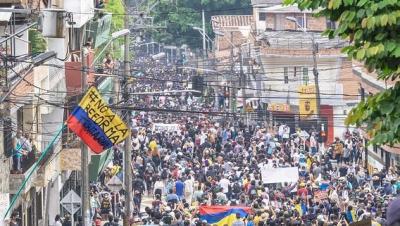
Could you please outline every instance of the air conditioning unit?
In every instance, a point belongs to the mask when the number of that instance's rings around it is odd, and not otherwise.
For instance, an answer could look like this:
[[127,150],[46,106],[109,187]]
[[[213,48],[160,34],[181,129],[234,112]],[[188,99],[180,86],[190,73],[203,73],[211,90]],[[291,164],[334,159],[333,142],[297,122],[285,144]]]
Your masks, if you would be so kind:
[[43,9],[42,23],[40,27],[42,28],[42,33],[44,37],[53,38],[64,38],[65,36],[66,25],[65,14],[65,10],[61,9],[53,9],[47,8],[49,9]]

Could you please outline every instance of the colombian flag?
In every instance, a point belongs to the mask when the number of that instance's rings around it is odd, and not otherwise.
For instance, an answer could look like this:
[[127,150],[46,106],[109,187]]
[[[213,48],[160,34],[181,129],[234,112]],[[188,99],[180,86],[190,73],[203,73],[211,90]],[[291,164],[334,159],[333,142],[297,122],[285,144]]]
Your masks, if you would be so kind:
[[301,217],[305,214],[307,213],[307,208],[305,204],[303,203],[299,204],[296,204],[295,206],[295,210],[297,210],[297,211]]
[[112,146],[121,142],[129,135],[129,131],[127,127],[120,118],[120,117],[111,111],[111,110],[104,101],[95,87],[91,87],[74,110],[67,120],[67,127],[70,129],[85,142],[94,153],[98,154],[107,149],[111,148]]
[[247,216],[251,211],[251,207],[226,206],[201,206],[199,210],[200,214],[200,219],[206,221],[210,224],[214,224],[220,226],[228,225],[232,225],[233,222],[236,221],[236,214],[240,214],[240,217],[243,218]]

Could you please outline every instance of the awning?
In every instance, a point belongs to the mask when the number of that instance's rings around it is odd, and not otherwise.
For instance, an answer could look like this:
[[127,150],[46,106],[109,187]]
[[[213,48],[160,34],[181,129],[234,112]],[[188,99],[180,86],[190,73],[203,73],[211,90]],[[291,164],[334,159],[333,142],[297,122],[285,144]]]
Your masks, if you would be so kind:
[[[13,12],[0,12],[0,22],[6,22],[10,21],[12,13]],[[10,8],[10,9],[14,9],[14,6],[13,6],[11,7]]]

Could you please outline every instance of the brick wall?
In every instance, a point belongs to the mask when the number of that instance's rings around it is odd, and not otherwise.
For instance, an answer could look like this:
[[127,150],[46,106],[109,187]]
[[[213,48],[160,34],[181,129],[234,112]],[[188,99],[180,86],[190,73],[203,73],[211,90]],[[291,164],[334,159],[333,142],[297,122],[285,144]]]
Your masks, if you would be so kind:
[[321,17],[322,18],[317,18],[310,16],[308,16],[307,19],[307,26],[308,30],[317,31],[325,31],[327,27],[327,23],[326,19]]
[[346,100],[358,100],[361,99],[357,96],[348,96],[351,95],[359,95],[359,91],[361,80],[359,77],[353,74],[352,66],[352,62],[346,59],[342,62],[340,73],[340,77],[338,83],[341,83],[343,86],[343,95],[344,93],[343,99]]
[[[296,24],[292,21],[286,19],[286,17],[288,17],[303,18],[303,14],[299,13],[267,13],[265,24],[266,22],[266,25],[267,29],[278,30],[295,30],[297,29]],[[307,24],[307,30],[318,31],[324,31],[326,28],[326,19],[324,18],[316,18],[311,16],[311,14],[307,14],[306,16]]]
[[[228,42],[232,40],[232,44],[236,45],[234,46],[239,46],[242,44],[247,42],[247,38],[243,36],[241,32],[239,31],[235,31],[231,32],[227,31],[223,37],[218,36],[217,41],[217,46],[219,46],[219,50],[221,51],[232,48],[232,45]],[[231,34],[233,37],[233,39],[231,39]]]
[[[308,49],[298,49],[290,48],[290,46],[287,47],[289,48],[275,48],[267,47],[262,49],[262,53],[265,54],[283,55],[298,56],[307,56],[312,55],[312,50]],[[319,49],[318,54],[318,55],[322,56],[327,55],[341,55],[340,49]]]

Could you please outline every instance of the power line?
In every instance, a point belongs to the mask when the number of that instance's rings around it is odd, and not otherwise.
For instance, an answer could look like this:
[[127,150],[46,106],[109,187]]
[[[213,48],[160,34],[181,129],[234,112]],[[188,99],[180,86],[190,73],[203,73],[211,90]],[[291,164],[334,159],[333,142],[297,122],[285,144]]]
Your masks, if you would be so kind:
[[[283,90],[267,89],[260,89],[247,87],[244,89],[249,90],[262,91],[269,92],[296,93],[300,94],[302,92],[296,91],[287,91]],[[166,82],[187,83],[184,81],[175,80],[169,79],[163,79],[147,77],[132,77],[135,79],[149,80],[153,80]],[[78,95],[82,93],[55,91],[53,91],[41,88],[36,86],[30,82],[25,79],[24,81],[38,89],[43,90],[50,93],[70,93]],[[357,97],[361,95],[357,94],[346,94],[320,93],[321,95],[336,96],[350,96]],[[224,86],[220,85],[214,85],[208,84],[208,86],[212,86],[223,87],[240,89],[241,87]],[[124,78],[124,77],[115,73],[104,73],[104,75],[108,75],[117,77]],[[45,66],[53,66],[55,65],[45,64]],[[151,73],[144,72],[145,75],[149,75]],[[212,81],[209,82],[219,82],[221,81],[214,80]],[[143,72],[139,70],[133,70],[136,72]],[[80,69],[76,69],[76,71],[83,71]],[[334,70],[338,68],[333,68],[335,69],[331,69],[329,70]],[[325,69],[320,69],[320,71],[324,70]],[[20,78],[21,76],[17,73]],[[314,93],[308,93],[311,94],[316,94]]]

